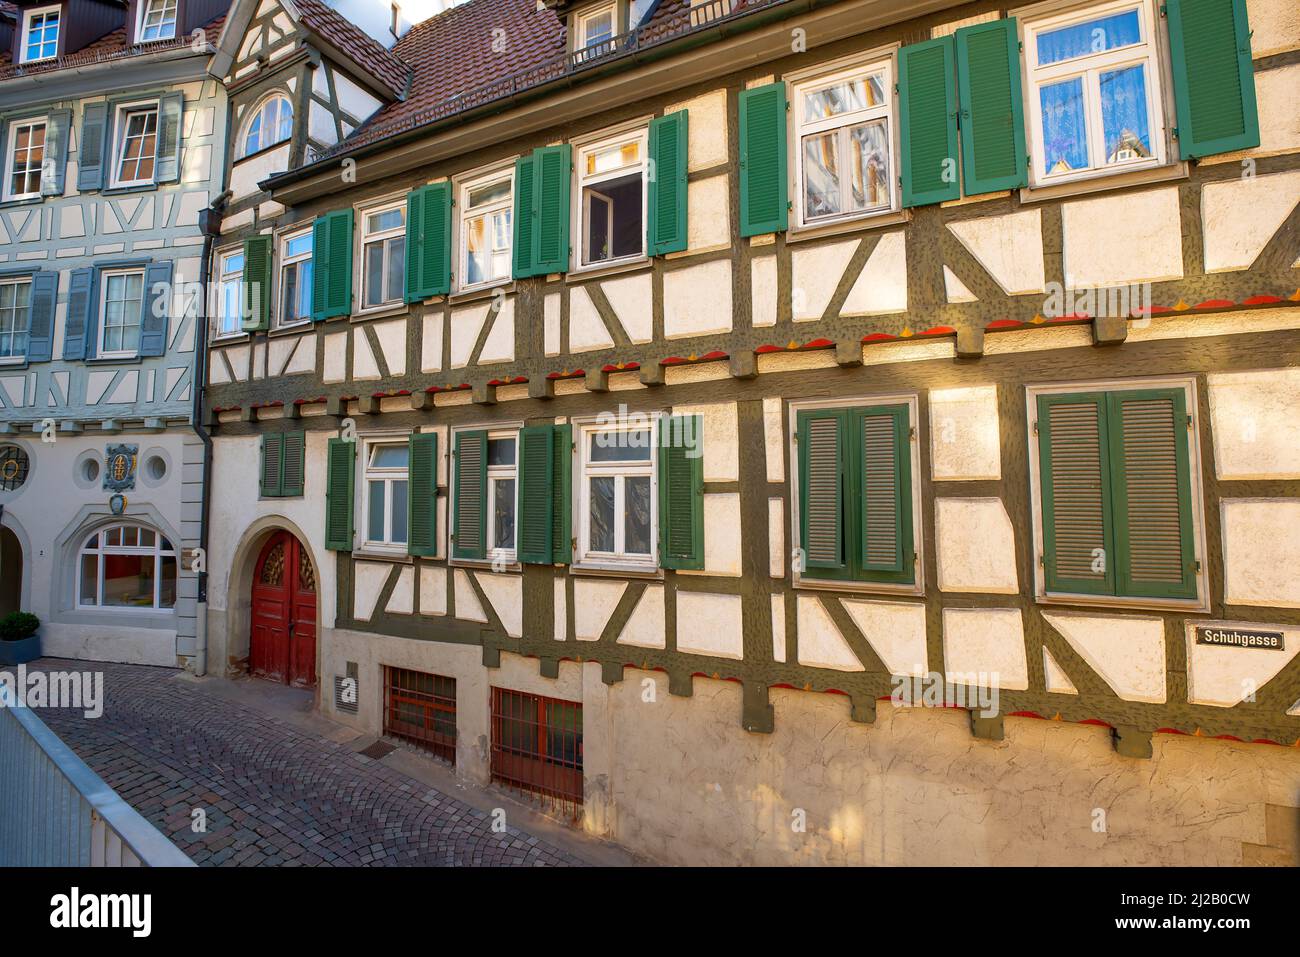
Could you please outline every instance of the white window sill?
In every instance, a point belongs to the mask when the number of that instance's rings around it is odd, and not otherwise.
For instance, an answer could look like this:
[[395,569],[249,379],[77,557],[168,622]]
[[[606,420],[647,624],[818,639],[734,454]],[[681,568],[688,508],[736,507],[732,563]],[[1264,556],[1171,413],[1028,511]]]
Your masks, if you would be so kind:
[[849,592],[857,594],[872,594],[894,596],[907,596],[922,597],[925,593],[924,583],[918,574],[918,581],[913,584],[897,584],[851,580],[821,579],[795,573],[793,579],[793,588],[820,591]]
[[494,567],[494,562],[490,559],[483,560],[458,558],[450,559],[448,564],[454,567],[490,572],[509,573],[517,573],[522,572],[523,565],[514,557],[502,559],[500,567]]
[[487,283],[480,284],[454,292],[446,297],[438,296],[426,301],[435,301],[445,298],[452,304],[470,302],[494,297],[499,292],[506,294],[514,293],[514,281],[511,277]]
[[602,577],[632,577],[654,579],[663,579],[663,569],[645,564],[624,564],[609,562],[582,561],[570,565],[571,573],[577,575],[588,575]]
[[405,551],[387,550],[380,549],[374,546],[364,546],[353,550],[352,554],[353,560],[374,561],[383,561],[395,563],[409,564],[413,563],[413,557]]
[[409,313],[408,305],[404,302],[396,302],[373,307],[353,313],[350,317],[352,321],[357,322],[400,315]]
[[[1035,596],[1036,603],[1051,606],[1064,606],[1121,609],[1127,611],[1148,610],[1146,611],[1208,614],[1211,610],[1208,601],[1202,598],[1194,599],[1161,599],[1153,598],[1082,595],[1041,592]],[[1204,593],[1203,585],[1199,590]]]
[[6,194],[1,201],[8,203],[13,202],[15,203],[40,199],[42,195],[39,191],[32,193],[20,194],[12,195]]
[[1032,203],[1129,187],[1166,182],[1188,178],[1188,164],[1184,161],[1164,165],[1132,170],[1105,172],[1064,182],[1027,187],[1019,190],[1021,203]]
[[286,335],[298,333],[311,329],[313,325],[312,320],[303,320],[287,325],[278,325],[268,331],[268,335]]
[[796,226],[787,232],[787,243],[790,243],[898,225],[910,221],[911,213],[909,209],[899,209],[880,212],[854,218],[825,223],[818,223]]
[[586,266],[576,267],[565,276],[567,282],[576,282],[602,278],[612,275],[646,269],[652,267],[652,258],[645,256],[640,256],[634,259],[628,259],[607,263],[599,263]]
[[20,356],[10,356],[0,357],[0,366],[21,365],[26,363],[27,359],[25,355]]

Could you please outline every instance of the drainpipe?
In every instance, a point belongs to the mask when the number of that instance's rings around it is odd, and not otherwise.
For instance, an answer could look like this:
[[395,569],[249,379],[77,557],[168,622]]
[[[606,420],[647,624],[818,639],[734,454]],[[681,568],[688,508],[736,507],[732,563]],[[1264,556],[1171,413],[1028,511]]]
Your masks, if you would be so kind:
[[212,438],[205,426],[203,416],[203,401],[206,391],[208,357],[207,342],[209,326],[208,305],[211,299],[209,288],[213,247],[220,234],[224,208],[231,195],[227,190],[199,214],[199,225],[204,237],[199,282],[204,299],[200,306],[195,339],[194,379],[192,383],[192,406],[191,427],[204,446],[202,470],[199,547],[203,556],[203,566],[198,575],[196,619],[196,645],[194,673],[198,676],[206,676],[208,626],[207,617],[208,587],[207,554],[209,539],[210,486],[213,449]]

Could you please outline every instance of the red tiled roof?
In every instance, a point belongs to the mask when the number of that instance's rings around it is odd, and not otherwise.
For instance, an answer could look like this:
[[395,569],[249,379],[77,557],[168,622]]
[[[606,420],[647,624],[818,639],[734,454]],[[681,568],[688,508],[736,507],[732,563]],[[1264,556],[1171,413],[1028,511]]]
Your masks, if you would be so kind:
[[[10,50],[0,51],[0,81],[16,76],[50,72],[102,62],[147,55],[179,47],[188,48],[191,42],[190,35],[185,35],[162,41],[132,45],[127,42],[127,28],[123,25],[74,53],[52,60],[29,64],[12,64]],[[211,39],[219,35],[226,16],[222,14],[203,26]]]
[[299,11],[302,24],[340,51],[350,56],[359,66],[377,79],[399,97],[405,95],[411,72],[410,67],[387,50],[376,40],[319,0],[294,0],[294,5]]

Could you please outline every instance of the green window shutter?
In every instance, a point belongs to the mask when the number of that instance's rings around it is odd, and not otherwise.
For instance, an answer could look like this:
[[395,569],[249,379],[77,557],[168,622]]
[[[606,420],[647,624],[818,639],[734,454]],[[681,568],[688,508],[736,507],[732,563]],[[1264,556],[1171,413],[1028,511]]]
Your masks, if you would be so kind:
[[279,495],[287,497],[296,497],[304,495],[305,477],[305,432],[299,431],[282,432],[282,448]]
[[81,133],[78,144],[78,161],[77,190],[82,191],[99,190],[103,187],[105,168],[105,150],[109,135],[108,103],[102,102],[84,104]]
[[874,580],[913,582],[913,567],[910,431],[907,407],[901,404],[867,409],[853,416],[860,443],[859,473],[855,485],[859,504],[860,568]]
[[687,249],[688,185],[688,111],[681,110],[650,121],[648,152],[653,168],[653,175],[648,184],[647,250],[650,255],[660,255]]
[[740,187],[740,219],[742,236],[751,236],[786,230],[788,222],[787,146],[786,96],[784,83],[775,82],[742,91],[739,96]]
[[567,272],[569,257],[569,223],[570,185],[572,168],[570,144],[563,144],[534,150],[534,200],[537,212],[532,227],[532,258],[533,274],[538,275]]
[[1115,553],[1113,548],[1107,401],[1104,393],[1041,395],[1037,402],[1037,424],[1040,466],[1040,491],[1043,525],[1043,561],[1046,589],[1050,592],[1105,595],[1115,594]]
[[800,492],[800,539],[806,569],[847,569],[844,535],[844,501],[847,455],[847,416],[843,410],[810,410],[798,412],[797,425]]
[[548,425],[524,427],[519,433],[518,515],[517,530],[518,557],[521,562],[547,564],[553,562],[552,534],[553,530],[552,511],[554,502],[553,485],[553,444],[556,439],[554,427]]
[[1025,141],[1018,32],[1015,17],[960,28],[955,34],[955,44],[961,124],[963,185],[967,196],[1027,186],[1027,158]]
[[568,424],[553,426],[554,437],[552,442],[551,519],[552,523],[551,540],[552,551],[551,562],[558,564],[569,564],[572,559],[571,505],[572,495],[571,487],[572,447],[572,427]]
[[355,440],[331,438],[328,445],[327,474],[325,548],[337,551],[351,551],[353,546],[353,517]]
[[487,431],[470,431],[456,433],[454,449],[454,483],[452,557],[464,559],[484,559],[486,555],[486,511]]
[[244,306],[248,311],[242,319],[242,328],[245,332],[269,329],[273,259],[272,252],[272,237],[268,235],[252,236],[244,242],[243,300]]
[[1182,389],[1160,389],[1108,394],[1117,594],[1139,597],[1196,598],[1196,573],[1192,528],[1187,416],[1185,394]]
[[901,123],[903,205],[909,207],[960,199],[960,184],[957,177],[958,152],[954,41],[951,35],[904,47],[899,52],[900,119]]
[[513,221],[513,278],[524,278],[534,275],[532,264],[532,236],[535,213],[534,198],[534,162],[531,155],[518,158],[515,165]]
[[313,318],[317,320],[350,315],[352,301],[353,213],[351,209],[329,212],[315,221],[313,233]]
[[660,420],[658,475],[659,499],[660,566],[673,569],[700,569],[704,568],[702,416],[675,416]]
[[407,242],[406,298],[409,303],[435,296],[447,294],[450,290],[451,266],[451,183],[444,181],[422,187],[409,194],[407,204]]
[[1183,160],[1259,146],[1260,140],[1246,0],[1166,0],[1179,149]]
[[408,472],[409,503],[408,510],[408,554],[432,558],[437,551],[437,433],[412,433],[408,440],[409,459]]
[[261,497],[278,497],[282,494],[281,489],[284,433],[263,433],[261,437],[261,451],[259,489]]

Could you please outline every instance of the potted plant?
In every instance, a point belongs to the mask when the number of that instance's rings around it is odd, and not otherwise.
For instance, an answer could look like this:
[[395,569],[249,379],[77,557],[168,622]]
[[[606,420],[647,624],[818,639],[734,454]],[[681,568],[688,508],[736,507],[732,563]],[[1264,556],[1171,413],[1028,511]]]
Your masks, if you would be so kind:
[[40,636],[38,632],[40,620],[32,613],[17,611],[0,618],[0,664],[15,665],[31,661],[41,656]]

